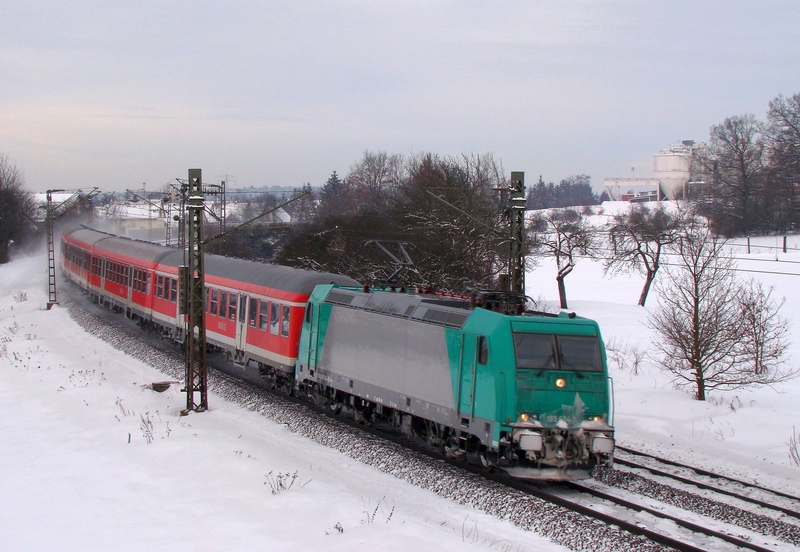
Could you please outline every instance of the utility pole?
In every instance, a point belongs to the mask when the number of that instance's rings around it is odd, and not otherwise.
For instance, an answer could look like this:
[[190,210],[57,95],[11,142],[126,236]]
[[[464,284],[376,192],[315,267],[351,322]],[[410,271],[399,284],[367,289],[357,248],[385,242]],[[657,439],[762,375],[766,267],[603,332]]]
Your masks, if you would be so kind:
[[186,381],[187,405],[184,414],[193,411],[201,412],[208,409],[208,385],[206,353],[204,265],[203,258],[203,230],[204,202],[201,169],[188,169],[187,196],[187,264],[180,272],[183,277],[182,287],[184,313],[188,314],[186,337]]
[[524,172],[511,172],[511,190],[509,198],[510,234],[509,274],[512,292],[525,296],[525,219],[526,203],[524,179]]
[[57,304],[56,273],[54,247],[54,231],[52,193],[64,191],[62,190],[53,189],[46,191],[46,228],[48,256],[48,271],[49,293],[48,297],[47,310],[51,309],[53,305]]

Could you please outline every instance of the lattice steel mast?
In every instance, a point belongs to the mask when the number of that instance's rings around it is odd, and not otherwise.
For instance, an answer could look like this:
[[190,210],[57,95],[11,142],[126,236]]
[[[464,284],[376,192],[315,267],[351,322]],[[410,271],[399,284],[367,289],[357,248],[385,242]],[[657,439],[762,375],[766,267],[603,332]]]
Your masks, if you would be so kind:
[[510,220],[510,242],[509,275],[512,292],[525,296],[525,219],[526,203],[524,179],[524,172],[511,172],[511,190],[509,198]]
[[57,304],[56,273],[54,246],[54,230],[52,197],[52,193],[64,191],[62,190],[46,190],[46,226],[48,259],[48,272],[49,292],[48,297],[47,310],[50,310],[53,305]]
[[207,363],[206,358],[205,306],[203,244],[203,230],[204,202],[201,169],[188,169],[187,227],[186,231],[187,243],[187,264],[183,271],[184,309],[187,314],[186,351],[186,382],[187,404],[185,412],[194,411],[202,412],[208,409]]
[[100,192],[99,188],[94,187],[87,194],[80,189],[76,191],[67,199],[53,206],[52,196],[54,193],[66,191],[61,189],[54,189],[46,190],[46,217],[44,221],[46,235],[48,254],[48,298],[47,309],[50,310],[57,302],[56,273],[55,246],[54,228],[55,224],[55,220],[81,205],[89,200]]

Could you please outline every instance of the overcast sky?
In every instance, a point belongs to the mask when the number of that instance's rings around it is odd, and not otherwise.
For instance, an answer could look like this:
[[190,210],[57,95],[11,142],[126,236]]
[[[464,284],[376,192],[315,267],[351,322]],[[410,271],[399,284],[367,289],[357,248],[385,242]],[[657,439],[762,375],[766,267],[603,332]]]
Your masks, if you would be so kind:
[[528,185],[539,177],[556,182],[571,174],[589,173],[596,188],[611,176],[652,176],[652,153],[682,139],[706,140],[710,126],[729,116],[751,113],[763,119],[771,98],[800,92],[800,3],[796,1],[577,1],[435,2],[431,1],[173,2],[48,2],[5,0],[0,17],[0,152],[24,170],[29,189],[97,187],[107,190],[161,186],[197,166],[208,183],[227,177],[236,186],[323,184],[334,169],[344,176],[365,150],[407,154],[428,151],[443,155],[492,152],[508,172],[525,170]]

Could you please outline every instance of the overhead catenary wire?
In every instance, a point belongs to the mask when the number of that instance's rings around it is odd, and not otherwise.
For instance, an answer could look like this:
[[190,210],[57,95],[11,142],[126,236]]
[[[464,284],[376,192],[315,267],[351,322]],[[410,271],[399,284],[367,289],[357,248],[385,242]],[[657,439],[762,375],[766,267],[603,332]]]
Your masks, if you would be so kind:
[[[735,267],[731,267],[731,271],[736,272],[747,273],[766,274],[786,276],[800,276],[800,273],[796,273],[772,271],[753,269],[747,269]],[[573,255],[573,257],[580,259],[603,260],[610,260],[611,257],[594,256],[586,255]],[[659,260],[659,266],[670,266],[679,267],[683,265],[676,263],[670,263],[669,261]],[[779,261],[771,261],[774,262],[781,262]]]

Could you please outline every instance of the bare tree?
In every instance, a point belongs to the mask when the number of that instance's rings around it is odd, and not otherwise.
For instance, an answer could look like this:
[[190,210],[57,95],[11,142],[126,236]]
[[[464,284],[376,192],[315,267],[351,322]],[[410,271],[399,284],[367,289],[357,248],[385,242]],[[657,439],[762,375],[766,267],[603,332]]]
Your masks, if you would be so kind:
[[777,314],[780,306],[771,299],[771,290],[765,293],[760,285],[752,282],[742,284],[736,280],[732,257],[722,251],[726,241],[712,234],[705,221],[696,217],[686,217],[684,222],[682,234],[674,247],[674,264],[665,268],[665,276],[655,284],[661,295],[659,307],[651,313],[647,324],[659,335],[653,346],[661,353],[663,366],[673,374],[678,385],[693,387],[697,400],[705,400],[708,391],[714,389],[732,389],[776,383],[796,376],[796,370],[784,369],[783,354],[785,348],[786,322]]
[[635,271],[645,275],[645,282],[637,305],[644,306],[650,289],[660,267],[661,257],[664,249],[677,241],[680,227],[680,215],[667,212],[663,204],[651,210],[641,204],[633,204],[630,211],[617,214],[609,231],[609,241],[612,247],[612,254],[604,263],[604,273],[617,273]]
[[354,200],[360,212],[372,214],[386,214],[391,207],[391,201],[395,198],[397,190],[405,178],[404,161],[403,156],[398,154],[390,155],[386,152],[375,152],[365,151],[361,160],[352,166],[345,180],[353,195]]
[[709,204],[709,214],[719,229],[727,235],[731,235],[751,229],[756,221],[756,199],[765,182],[765,166],[764,145],[761,134],[762,125],[751,114],[726,118],[720,125],[711,126],[709,142],[706,147],[697,150],[693,159],[692,171],[695,179],[703,179],[711,184],[712,195]]
[[792,429],[792,434],[788,440],[787,444],[789,451],[789,456],[792,463],[796,466],[800,466],[800,439],[799,439],[794,425]]
[[35,211],[35,205],[31,195],[24,188],[24,176],[21,169],[10,162],[7,156],[0,154],[0,264],[8,263],[9,259],[9,247],[12,242],[17,241],[25,237],[26,233],[33,231],[34,226],[32,222]]
[[767,152],[770,159],[770,164],[779,167],[779,176],[788,181],[797,182],[800,178],[800,93],[787,98],[781,95],[769,102],[769,110],[767,114],[766,139]]
[[751,279],[749,281],[738,286],[736,296],[740,314],[739,319],[744,338],[740,341],[741,353],[747,365],[748,377],[755,383],[774,383],[778,377],[781,381],[792,374],[791,369],[787,372],[782,370],[787,361],[783,354],[787,346],[788,322],[778,314],[785,301],[785,297],[778,302],[772,299],[773,287],[769,288],[765,291],[761,283]]
[[503,216],[504,205],[497,190],[507,187],[501,163],[490,154],[478,155],[463,155],[459,158],[443,157],[430,153],[422,153],[408,157],[406,164],[408,177],[399,191],[395,216],[404,235],[418,246],[416,262],[418,267],[425,267],[423,274],[430,283],[442,290],[463,292],[470,288],[491,286],[495,277],[507,267],[508,243],[504,233],[499,234],[492,229],[504,227]]
[[532,220],[529,229],[534,234],[531,245],[531,250],[543,256],[552,256],[555,260],[558,270],[556,279],[558,286],[560,305],[562,309],[568,309],[564,279],[574,268],[577,255],[593,255],[596,251],[596,234],[594,229],[583,217],[579,212],[573,209],[539,211]]
[[800,222],[800,207],[795,187],[800,180],[800,93],[787,98],[781,95],[770,101],[765,130],[765,148],[770,168],[769,197],[771,205],[770,213],[775,220],[775,228],[784,229]]
[[291,199],[295,200],[285,208],[290,214],[292,218],[292,223],[307,223],[315,220],[317,206],[318,194],[312,187],[310,183],[306,183],[302,187],[293,189]]

